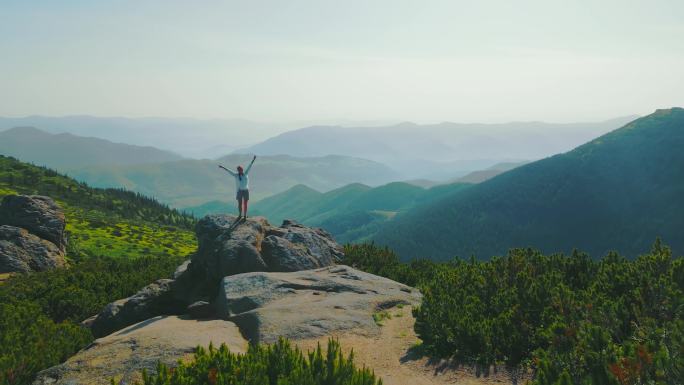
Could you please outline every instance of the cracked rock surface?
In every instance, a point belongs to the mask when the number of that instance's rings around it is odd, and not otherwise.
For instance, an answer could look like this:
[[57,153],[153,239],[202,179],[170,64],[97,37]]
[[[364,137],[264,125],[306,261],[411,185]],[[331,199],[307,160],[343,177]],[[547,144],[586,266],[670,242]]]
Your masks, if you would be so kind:
[[271,343],[282,337],[293,339],[307,339],[344,331],[353,331],[367,336],[379,334],[379,328],[373,320],[373,313],[401,304],[414,305],[420,302],[420,295],[418,291],[400,283],[342,265],[319,269],[286,273],[274,273],[256,272],[224,277],[216,302],[218,316],[236,323],[243,333],[250,341]]

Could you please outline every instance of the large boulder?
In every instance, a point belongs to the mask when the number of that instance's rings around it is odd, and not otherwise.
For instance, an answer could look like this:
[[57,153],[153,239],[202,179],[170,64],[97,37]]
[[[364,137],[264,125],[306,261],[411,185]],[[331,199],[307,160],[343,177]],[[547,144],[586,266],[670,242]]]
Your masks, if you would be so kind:
[[63,253],[66,248],[66,241],[65,228],[66,224],[64,212],[51,198],[44,196],[30,195],[9,195],[4,197],[0,205],[0,225],[8,225],[23,228],[32,234],[55,244]]
[[103,338],[98,339],[88,347],[69,359],[64,363],[40,372],[33,384],[38,385],[109,385],[112,379],[118,384],[133,384],[137,381],[141,382],[141,375],[143,368],[150,373],[156,372],[157,363],[161,362],[172,367],[176,365],[177,361],[190,358],[197,346],[207,346],[211,342],[217,347],[224,342],[234,352],[244,353],[249,345],[233,323],[221,320],[191,320],[183,317],[169,316],[151,318]]
[[4,225],[0,225],[0,273],[19,272],[42,271],[54,268],[62,267],[66,265],[63,252],[54,244],[30,233],[25,229],[13,226]]
[[237,221],[237,217],[230,215],[208,215],[197,223],[198,252],[188,269],[199,270],[209,281],[217,281],[226,276],[230,275],[256,271],[283,272],[313,269],[334,265],[343,255],[343,250],[325,230],[303,226],[292,221],[285,221],[281,227],[272,227],[264,217],[251,218],[242,223]]
[[377,335],[380,330],[374,319],[375,313],[400,304],[413,305],[419,303],[421,296],[418,291],[400,283],[342,265],[313,270],[284,273],[255,272],[229,276],[223,279],[216,302],[217,315],[235,323],[250,341],[271,343],[282,337],[298,340],[328,335],[344,331],[351,331],[364,335]]
[[[196,254],[177,269],[172,279],[160,281],[145,288],[132,297],[110,303],[95,319],[87,321],[96,337],[103,336],[121,328],[157,315],[184,314],[191,309],[193,314],[203,316],[213,311],[213,302],[223,277],[248,272],[288,272],[332,266],[343,256],[343,250],[326,231],[303,226],[291,221],[285,221],[281,227],[273,227],[264,217],[256,217],[243,221],[238,221],[237,217],[229,215],[210,215],[199,221],[196,228],[199,249]],[[208,303],[200,309],[195,304],[199,301]]]

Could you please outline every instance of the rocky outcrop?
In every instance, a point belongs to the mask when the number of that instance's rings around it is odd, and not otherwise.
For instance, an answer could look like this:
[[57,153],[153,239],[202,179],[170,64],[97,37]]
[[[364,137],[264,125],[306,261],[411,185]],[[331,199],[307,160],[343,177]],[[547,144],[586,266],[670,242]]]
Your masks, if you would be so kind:
[[19,272],[42,271],[58,267],[62,267],[66,265],[63,252],[54,244],[38,237],[28,232],[27,230],[12,226],[0,225],[0,273],[13,272]]
[[251,218],[243,223],[237,224],[236,217],[229,215],[208,215],[197,223],[198,252],[188,269],[198,271],[209,280],[218,282],[224,276],[256,271],[278,272],[297,271],[331,266],[343,256],[342,248],[336,243],[330,234],[321,229],[306,227],[291,221],[285,221],[281,227],[271,226],[264,217]]
[[216,302],[217,314],[221,317],[236,323],[246,337],[252,342],[273,342],[282,337],[298,340],[328,335],[351,330],[364,335],[376,335],[379,331],[372,314],[400,304],[413,305],[420,301],[419,291],[402,284],[346,266],[339,265],[322,269],[285,273],[254,272],[224,277]]
[[5,197],[0,204],[0,273],[39,271],[65,266],[64,256],[66,251],[65,218],[64,214],[60,207],[49,197],[41,196],[11,195]]
[[285,221],[281,227],[271,226],[264,217],[251,218],[240,223],[234,215],[209,215],[197,223],[198,252],[176,270],[173,279],[163,280],[150,285],[131,297],[110,304],[90,323],[95,336],[103,336],[131,324],[156,315],[182,314],[187,312],[190,305],[202,301],[210,304],[201,308],[193,307],[192,314],[207,315],[210,311],[221,281],[226,276],[249,272],[283,272],[305,270],[331,266],[343,256],[343,250],[326,231],[303,226],[291,221]]
[[233,323],[221,320],[212,320],[198,321],[182,317],[170,316],[168,317],[155,317],[131,326],[108,336],[97,340],[92,344],[64,363],[40,372],[33,385],[109,385],[112,378],[118,384],[132,384],[141,380],[142,369],[155,373],[158,361],[170,366],[175,366],[178,360],[190,358],[196,346],[208,346],[211,341],[216,346],[224,343],[234,352],[246,352],[247,342]]
[[374,315],[399,304],[414,305],[420,301],[420,292],[405,285],[342,265],[334,265],[342,256],[342,249],[326,232],[287,221],[280,227],[272,227],[264,218],[254,218],[238,223],[232,216],[209,216],[200,221],[197,227],[200,251],[176,270],[172,279],[159,280],[145,287],[133,296],[109,304],[100,314],[83,322],[98,336],[105,336],[64,363],[40,373],[34,385],[55,385],[108,384],[113,377],[116,383],[134,384],[143,368],[154,373],[157,360],[172,365],[176,360],[184,358],[198,345],[227,343],[232,351],[243,352],[248,341],[270,343],[282,336],[297,341],[340,334],[380,338],[380,326],[375,322]]
[[22,228],[34,235],[50,242],[57,246],[61,251],[65,251],[66,245],[66,239],[65,230],[66,222],[64,212],[50,197],[33,195],[29,196],[25,195],[9,195],[4,198],[0,204],[0,225],[8,225]]

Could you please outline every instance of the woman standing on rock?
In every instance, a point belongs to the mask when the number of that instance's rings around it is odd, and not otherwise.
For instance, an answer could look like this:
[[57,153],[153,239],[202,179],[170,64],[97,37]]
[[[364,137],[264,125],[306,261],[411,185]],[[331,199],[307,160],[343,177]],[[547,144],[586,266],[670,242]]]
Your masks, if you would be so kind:
[[250,170],[256,159],[256,154],[245,171],[240,164],[237,168],[237,173],[231,171],[221,165],[217,166],[226,171],[235,178],[236,186],[236,197],[238,204],[239,215],[238,216],[238,221],[242,216],[245,220],[247,217],[247,213],[249,197],[249,179],[248,175]]

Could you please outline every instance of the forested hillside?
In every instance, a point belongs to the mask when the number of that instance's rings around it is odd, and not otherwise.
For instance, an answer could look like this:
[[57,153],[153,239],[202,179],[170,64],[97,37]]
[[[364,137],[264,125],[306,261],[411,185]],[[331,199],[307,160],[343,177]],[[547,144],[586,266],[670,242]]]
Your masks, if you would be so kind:
[[284,192],[262,200],[252,206],[252,214],[266,216],[272,223],[279,223],[284,219],[293,219],[305,224],[324,228],[335,236],[336,240],[343,243],[361,241],[370,237],[385,223],[399,213],[428,203],[453,193],[467,189],[471,185],[463,183],[436,186],[426,189],[404,182],[395,182],[373,188],[360,184],[352,184],[325,193],[321,193],[303,185],[296,186]]
[[186,254],[194,250],[195,244],[194,235],[191,230],[195,223],[195,219],[145,196],[120,189],[95,189],[48,169],[28,164],[9,157],[0,156],[0,197],[10,194],[31,194],[46,195],[56,200],[64,209],[66,214],[70,248],[80,253],[104,256],[127,257],[136,257],[146,255],[159,255]]
[[37,194],[51,196],[65,210],[68,236],[67,257],[71,267],[43,272],[13,275],[0,282],[0,384],[29,384],[36,372],[63,361],[92,341],[90,330],[79,325],[82,320],[98,312],[109,302],[133,294],[141,287],[159,278],[168,277],[183,260],[197,248],[193,231],[195,219],[141,195],[121,190],[91,188],[46,168],[38,167],[8,157],[0,156],[0,197],[10,194]]
[[384,226],[374,238],[378,243],[391,246],[404,258],[423,257],[439,259],[475,255],[482,258],[504,254],[510,248],[531,246],[546,252],[567,251],[578,248],[599,256],[613,249],[632,257],[646,248],[659,235],[678,253],[684,250],[684,123],[684,109],[674,108],[656,112],[568,152],[520,167],[477,185],[459,194],[451,195],[422,209],[409,212]]

